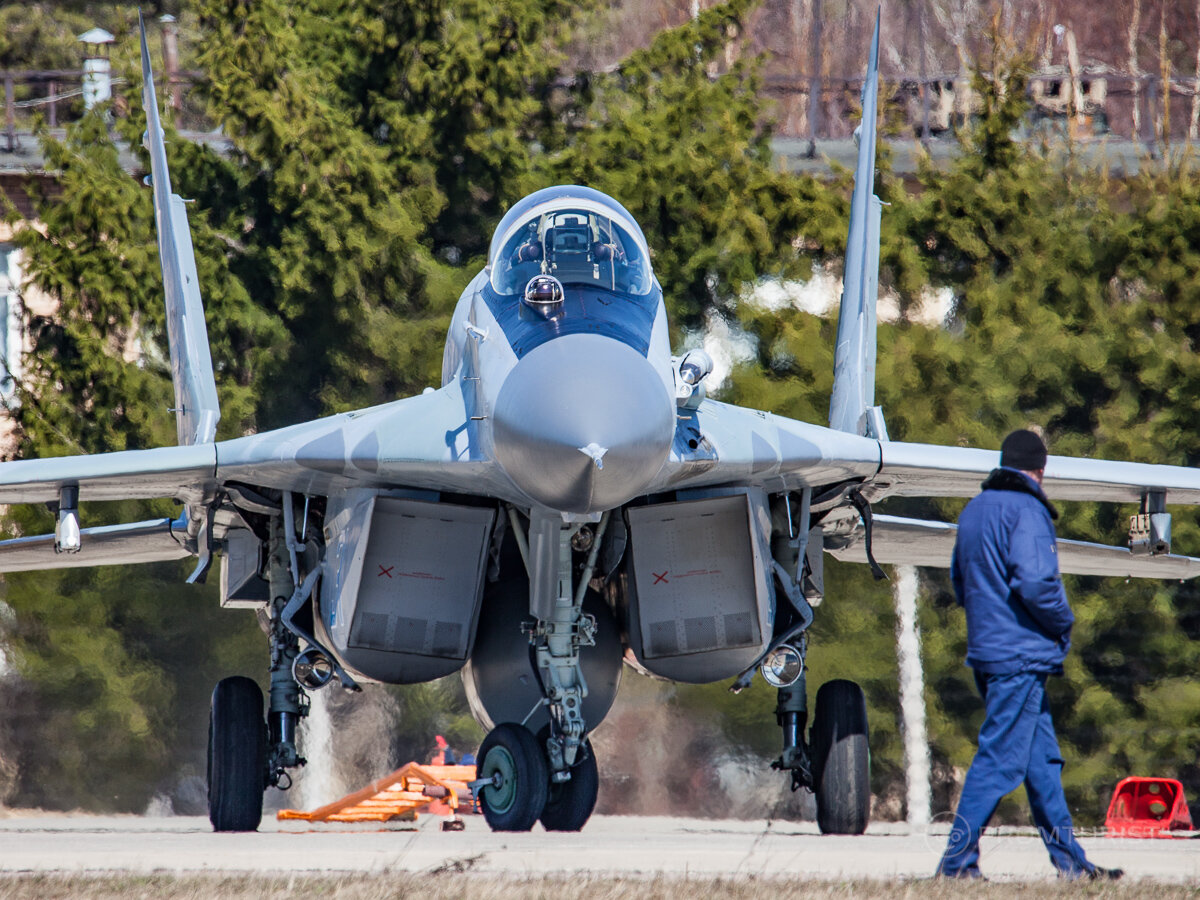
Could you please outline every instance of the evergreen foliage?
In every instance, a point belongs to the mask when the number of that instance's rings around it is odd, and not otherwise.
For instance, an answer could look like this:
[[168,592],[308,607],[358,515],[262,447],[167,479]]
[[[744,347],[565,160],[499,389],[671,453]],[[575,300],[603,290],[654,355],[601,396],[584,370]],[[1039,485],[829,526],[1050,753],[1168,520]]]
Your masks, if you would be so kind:
[[[880,325],[877,391],[893,439],[994,448],[1009,430],[1034,424],[1044,427],[1052,453],[1192,464],[1195,409],[1194,318],[1181,298],[1195,294],[1191,216],[1195,215],[1196,179],[1182,166],[1120,182],[1080,167],[1072,156],[1014,138],[1024,107],[1022,60],[1009,53],[992,69],[1003,77],[974,80],[985,111],[960,137],[962,151],[948,167],[921,165],[916,192],[884,177],[883,284],[897,295],[902,312],[916,312],[930,290],[950,288],[956,302],[944,329],[907,321]],[[1113,784],[1126,773],[1158,773],[1182,776],[1193,799],[1200,795],[1193,755],[1180,749],[1196,738],[1194,697],[1186,672],[1194,665],[1197,593],[1193,586],[1076,577],[1066,579],[1078,620],[1065,676],[1051,685],[1066,762],[1064,781],[1079,824],[1101,822]],[[813,629],[812,678],[827,665],[855,659],[871,704],[876,791],[886,794],[900,759],[894,724],[879,736],[877,718],[898,714],[892,647],[878,629],[893,607],[888,585],[875,585],[858,569],[827,578],[848,580],[820,611]],[[831,382],[834,324],[795,310],[774,311],[740,308],[741,324],[759,340],[755,363],[735,373],[729,398],[812,421],[823,421]],[[921,623],[938,808],[952,808],[954,786],[970,759],[983,710],[964,667],[965,626],[944,573],[927,570]],[[1064,503],[1060,535],[1121,543],[1130,509]],[[953,520],[962,501],[893,501],[887,511]],[[1188,510],[1176,510],[1176,547],[1195,547],[1196,519]],[[1001,820],[1023,819],[1023,803],[1009,799],[1000,809]],[[879,653],[890,662],[874,673],[860,662]],[[855,612],[834,613],[834,604],[855,603]]]
[[[582,124],[568,136],[566,147],[545,159],[543,181],[575,182],[598,188],[621,200],[640,224],[651,246],[655,271],[663,286],[669,315],[675,328],[701,325],[706,313],[727,311],[742,285],[766,274],[787,275],[801,271],[802,259],[792,250],[792,238],[807,227],[830,219],[818,205],[824,194],[796,192],[794,181],[771,170],[770,129],[764,128],[756,60],[741,52],[745,17],[754,5],[753,0],[732,0],[703,11],[694,21],[659,34],[647,49],[632,53],[613,73],[592,75],[574,116]],[[727,49],[734,60],[724,72],[718,68]],[[821,240],[838,240],[823,232]]]
[[[233,149],[221,155],[173,137],[168,145],[176,191],[187,197],[222,404],[222,438],[391,399],[436,383],[444,330],[456,295],[481,262],[490,231],[509,202],[554,182],[582,182],[613,194],[644,227],[676,328],[695,328],[711,315],[731,316],[755,341],[755,358],[735,372],[722,398],[820,424],[827,420],[836,322],[791,308],[767,309],[746,300],[754,283],[841,264],[851,182],[844,171],[828,181],[779,173],[772,162],[755,66],[740,43],[750,0],[729,0],[632,54],[614,71],[561,78],[562,48],[582,14],[599,15],[600,6],[545,0],[363,1],[195,0],[208,101]],[[995,448],[1012,427],[1042,425],[1053,453],[1195,464],[1200,372],[1193,346],[1200,335],[1200,180],[1183,164],[1122,180],[1081,167],[1070,153],[1018,140],[1025,72],[1020,56],[996,39],[990,79],[976,78],[983,114],[960,135],[962,152],[944,169],[926,162],[908,185],[881,166],[883,282],[903,315],[880,326],[877,395],[894,439]],[[203,710],[217,676],[264,671],[264,644],[249,618],[219,611],[212,590],[183,586],[178,566],[11,575],[5,581],[7,651],[29,692],[9,699],[24,751],[16,802],[136,810],[176,772],[202,772]],[[62,141],[44,140],[62,190],[36,198],[42,229],[19,232],[32,281],[61,301],[59,314],[30,322],[34,344],[14,414],[26,457],[157,446],[174,438],[150,193],[119,166],[114,134],[137,146],[145,122],[135,98],[126,118],[85,117]],[[1200,694],[1192,680],[1200,644],[1200,587],[1072,577],[1068,585],[1078,620],[1066,677],[1053,683],[1068,792],[1081,825],[1098,821],[1114,781],[1128,773],[1178,774],[1200,799],[1200,771],[1194,764]],[[902,778],[891,589],[861,568],[828,562],[827,595],[811,634],[809,687],[842,676],[864,683],[870,708],[876,793],[895,797]],[[939,809],[951,806],[954,774],[969,762],[982,709],[963,663],[966,629],[943,573],[926,571],[920,616]],[[737,744],[769,759],[777,750],[773,693],[760,684],[735,698],[721,685],[673,690],[671,702],[692,715],[716,715]],[[455,688],[442,683],[398,692],[414,747],[435,727],[464,744],[476,738]],[[1128,510],[1066,503],[1060,534],[1120,543]],[[172,514],[171,504],[123,504],[84,512],[111,521]],[[943,328],[917,324],[915,315],[937,291],[951,291],[955,304]],[[961,502],[906,501],[888,511],[953,519]],[[1196,516],[1176,510],[1175,546],[1186,553],[1200,547]],[[44,510],[19,510],[9,520],[14,531],[39,534],[52,526]]]
[[8,3],[0,7],[0,68],[7,70],[73,70],[79,68],[81,47],[77,39],[78,35],[97,25],[116,35],[126,19],[109,3],[80,3],[34,2]]

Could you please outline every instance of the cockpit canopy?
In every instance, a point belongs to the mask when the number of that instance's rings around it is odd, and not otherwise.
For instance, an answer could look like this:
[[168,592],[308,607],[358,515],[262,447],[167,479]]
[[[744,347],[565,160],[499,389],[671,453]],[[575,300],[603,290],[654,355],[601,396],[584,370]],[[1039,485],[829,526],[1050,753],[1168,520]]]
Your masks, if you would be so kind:
[[522,294],[530,280],[539,275],[552,275],[565,285],[597,287],[634,296],[649,295],[654,283],[644,237],[636,224],[620,204],[605,195],[590,189],[572,186],[545,189],[534,194],[512,208],[498,228],[491,247],[491,286],[500,295]]

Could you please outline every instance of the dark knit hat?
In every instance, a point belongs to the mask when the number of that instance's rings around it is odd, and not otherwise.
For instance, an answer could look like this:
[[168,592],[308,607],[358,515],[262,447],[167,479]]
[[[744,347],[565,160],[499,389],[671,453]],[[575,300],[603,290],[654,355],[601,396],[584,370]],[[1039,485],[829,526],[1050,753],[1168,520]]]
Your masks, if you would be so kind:
[[1001,448],[1001,466],[1018,470],[1032,472],[1044,469],[1047,459],[1047,449],[1041,438],[1032,431],[1021,429],[1013,432],[1004,439]]

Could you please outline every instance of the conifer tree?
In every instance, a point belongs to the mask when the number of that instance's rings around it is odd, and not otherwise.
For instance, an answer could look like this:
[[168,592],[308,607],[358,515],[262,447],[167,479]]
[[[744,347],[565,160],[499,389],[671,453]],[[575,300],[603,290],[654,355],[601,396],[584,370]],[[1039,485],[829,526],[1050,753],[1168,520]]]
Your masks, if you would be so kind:
[[[601,15],[601,7],[544,0],[388,2],[197,0],[206,97],[233,150],[222,154],[168,136],[173,182],[189,206],[222,406],[222,438],[407,395],[436,382],[447,316],[505,207],[530,189],[572,181],[606,190],[628,207],[646,232],[675,326],[694,327],[714,312],[730,315],[757,341],[755,359],[735,373],[724,399],[818,423],[827,420],[835,323],[794,309],[763,310],[744,298],[761,277],[806,277],[813,264],[837,268],[844,246],[850,177],[816,180],[776,172],[754,63],[741,44],[749,0],[731,0],[658,37],[611,72],[562,77],[561,48],[580,14]],[[983,114],[960,134],[961,153],[946,167],[923,164],[912,192],[882,166],[876,190],[891,204],[883,217],[883,285],[909,314],[934,290],[954,294],[948,327],[932,329],[906,318],[879,326],[878,395],[893,438],[996,448],[1011,428],[1040,423],[1054,453],[1194,464],[1200,381],[1193,310],[1200,288],[1200,188],[1184,167],[1121,181],[1077,165],[1067,154],[1013,137],[1023,118],[1022,66],[1004,47],[975,83]],[[180,765],[202,771],[203,711],[212,681],[235,670],[261,674],[263,641],[246,618],[218,611],[212,590],[182,586],[182,566],[42,573],[5,577],[9,648],[28,689],[12,711],[29,741],[17,799],[49,805],[138,810]],[[15,410],[25,457],[171,444],[174,430],[149,192],[118,164],[114,135],[139,148],[144,118],[132,93],[128,118],[87,117],[45,151],[63,189],[37,198],[42,230],[19,235],[33,281],[61,301],[61,314],[31,322],[35,345]],[[1073,577],[1067,581],[1078,619],[1066,678],[1054,682],[1068,791],[1082,825],[1102,816],[1105,786],[1131,771],[1178,772],[1200,797],[1200,772],[1192,762],[1200,700],[1192,680],[1200,631],[1200,588]],[[862,681],[869,697],[877,794],[893,794],[901,776],[890,586],[875,584],[863,568],[828,563],[828,598],[813,627],[810,685],[841,676]],[[982,710],[962,661],[966,630],[943,573],[927,571],[921,616],[931,734],[941,797],[949,805],[953,770],[969,761]],[[778,752],[772,693],[760,686],[734,699],[719,686],[678,689],[672,703],[716,715],[735,741],[768,759]],[[1060,534],[1120,543],[1129,509],[1065,503]],[[85,506],[88,523],[174,514],[172,503]],[[892,503],[887,510],[952,520],[961,502]],[[1198,552],[1200,534],[1195,515],[1175,511],[1176,551]],[[14,510],[8,525],[26,535],[53,527],[42,509]]]
[[[696,327],[708,311],[727,310],[743,285],[767,274],[795,274],[808,262],[792,246],[837,239],[822,230],[824,193],[774,170],[770,147],[771,128],[758,94],[757,60],[747,56],[743,46],[745,19],[755,4],[750,0],[733,0],[702,11],[695,20],[657,35],[648,48],[630,54],[611,74],[592,74],[573,117],[580,127],[568,136],[564,149],[545,158],[543,179],[583,183],[612,194],[632,212],[651,243],[655,272],[664,289],[669,315],[676,327]],[[739,51],[728,71],[718,72],[727,47]]]
[[[8,800],[25,805],[142,811],[153,792],[173,790],[180,775],[202,775],[206,695],[214,679],[245,664],[244,652],[261,641],[251,619],[222,614],[213,589],[184,585],[184,565],[161,564],[148,567],[123,567],[11,574],[4,578],[4,601],[13,614],[5,629],[4,644],[26,687],[12,692],[5,710],[20,765]],[[48,162],[58,173],[58,188],[36,199],[40,227],[18,229],[15,239],[24,254],[29,282],[59,301],[54,313],[29,319],[33,347],[9,412],[18,427],[20,456],[52,456],[160,446],[174,442],[174,419],[164,331],[164,309],[149,190],[122,168],[101,111],[83,118],[63,142],[42,138]],[[166,501],[83,504],[83,525],[178,515],[176,505]],[[240,366],[220,340],[213,345],[224,403],[234,414],[223,423],[224,434],[237,433],[238,412],[246,407],[246,387],[229,378]],[[54,525],[46,509],[17,506],[8,514],[8,530],[26,534],[48,533]],[[209,306],[226,314],[238,304],[214,289]],[[211,249],[211,236],[200,222],[193,226],[198,248]],[[226,336],[239,334],[237,318],[227,315]]]

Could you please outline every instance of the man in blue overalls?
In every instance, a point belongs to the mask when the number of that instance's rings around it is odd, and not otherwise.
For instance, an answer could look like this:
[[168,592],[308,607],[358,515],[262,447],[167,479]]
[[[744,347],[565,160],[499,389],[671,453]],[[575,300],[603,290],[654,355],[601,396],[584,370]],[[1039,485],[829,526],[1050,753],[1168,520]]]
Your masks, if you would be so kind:
[[978,749],[965,780],[955,819],[937,874],[950,877],[979,878],[979,837],[1001,799],[1024,782],[1035,823],[1060,877],[1120,878],[1123,870],[1094,867],[1075,838],[1061,780],[1062,761],[1045,692],[1047,675],[1061,675],[1074,620],[1059,574],[1054,520],[1058,513],[1040,488],[1048,453],[1041,438],[1031,431],[1017,430],[1002,443],[1000,468],[994,469],[960,517],[951,573],[957,599],[967,612],[968,660],[987,711],[979,736]]

